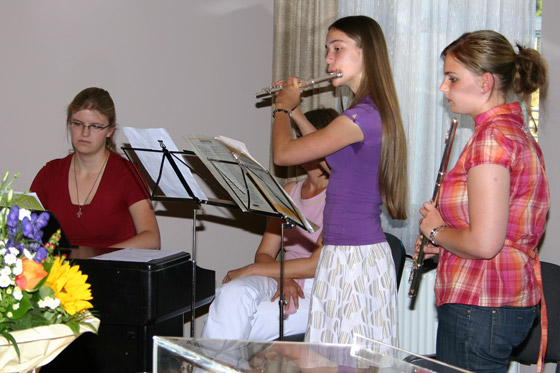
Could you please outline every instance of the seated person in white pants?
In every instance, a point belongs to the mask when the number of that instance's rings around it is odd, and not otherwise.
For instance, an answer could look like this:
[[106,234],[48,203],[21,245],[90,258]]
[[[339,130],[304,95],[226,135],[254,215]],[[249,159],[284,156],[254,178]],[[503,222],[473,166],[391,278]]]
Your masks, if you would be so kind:
[[[229,271],[223,280],[223,285],[216,289],[215,299],[210,307],[209,314],[202,332],[202,338],[247,340],[273,340],[279,338],[279,272],[274,278],[260,275],[254,275],[243,277],[230,281],[230,274],[238,270]],[[286,184],[284,188],[307,219],[320,227],[312,234],[299,227],[284,230],[285,261],[309,257],[317,246],[317,241],[322,230],[323,209],[325,204],[325,193],[328,182],[328,167],[323,159],[301,165],[308,175],[303,180]],[[284,275],[285,308],[284,335],[305,333],[308,319],[309,303],[314,278],[296,279]],[[255,255],[255,263],[274,263],[281,247],[281,219],[271,218]],[[293,121],[307,120],[319,129],[325,126],[339,114],[334,109],[319,109],[306,112],[305,117],[301,111],[292,115]],[[255,265],[250,265],[242,268],[247,269]]]

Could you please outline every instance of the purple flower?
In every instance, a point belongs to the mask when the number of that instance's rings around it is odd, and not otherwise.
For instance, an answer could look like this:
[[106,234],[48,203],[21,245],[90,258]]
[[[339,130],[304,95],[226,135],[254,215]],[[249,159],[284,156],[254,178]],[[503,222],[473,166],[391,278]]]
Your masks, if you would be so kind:
[[26,244],[21,242],[22,243],[17,243],[15,247],[18,250],[20,254],[21,255],[26,247]]
[[42,242],[42,238],[44,233],[43,232],[42,230],[37,230],[34,235],[34,239],[40,242]]
[[16,248],[21,255],[26,248],[30,253],[35,253],[35,261],[39,262],[43,261],[48,254],[48,250],[43,246],[42,241],[43,233],[42,229],[48,224],[49,214],[43,211],[41,214],[32,213],[30,217],[26,216],[19,222],[20,210],[18,206],[11,207],[7,217],[8,237],[7,246]]
[[[35,227],[38,229],[42,229],[47,226],[50,217],[49,214],[46,212],[42,212],[37,218],[37,220],[35,224]],[[35,215],[37,214],[32,214],[32,218]]]
[[34,228],[32,224],[32,223],[28,217],[26,217],[22,220],[21,224],[22,228],[22,232],[24,236],[25,237],[33,239],[34,233]]
[[49,217],[48,213],[44,212],[39,215],[32,213],[31,216],[31,220],[27,217],[24,218],[21,223],[23,236],[27,238],[38,241],[42,241],[43,233],[41,229],[45,227],[48,223]]
[[46,257],[48,253],[47,249],[41,246],[36,252],[36,254],[34,258],[34,261],[39,263],[43,261]]
[[19,221],[19,208],[16,204],[16,206],[11,207],[7,218],[7,226],[11,228],[16,228]]

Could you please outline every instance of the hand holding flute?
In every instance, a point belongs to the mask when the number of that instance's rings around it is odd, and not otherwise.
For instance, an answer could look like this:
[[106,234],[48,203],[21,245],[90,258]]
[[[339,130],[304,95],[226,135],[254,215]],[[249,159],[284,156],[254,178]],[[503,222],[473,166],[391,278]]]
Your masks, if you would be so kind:
[[457,118],[453,117],[445,141],[445,146],[440,165],[436,179],[436,184],[433,193],[431,201],[424,204],[424,206],[420,211],[424,217],[421,221],[421,228],[426,227],[433,228],[428,235],[422,234],[418,239],[416,243],[416,256],[412,266],[409,280],[410,286],[409,293],[409,297],[413,298],[417,295],[421,278],[424,261],[426,254],[432,255],[438,253],[438,249],[435,249],[435,245],[434,238],[438,231],[446,226],[437,209],[437,200],[443,177],[446,173],[458,123]]
[[282,89],[278,90],[274,93],[275,97],[274,101],[276,109],[282,109],[286,110],[290,112],[295,109],[299,105],[301,100],[300,98],[301,94],[300,83],[299,79],[294,77],[289,77],[287,81],[281,81]]

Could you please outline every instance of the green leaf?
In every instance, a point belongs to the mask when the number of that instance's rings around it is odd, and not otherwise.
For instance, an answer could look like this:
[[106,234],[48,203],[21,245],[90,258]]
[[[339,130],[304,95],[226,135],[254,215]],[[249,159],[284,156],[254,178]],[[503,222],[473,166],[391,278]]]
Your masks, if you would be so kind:
[[98,333],[98,329],[95,326],[95,325],[89,322],[80,322],[81,325],[84,325],[89,327],[93,332],[97,334]]
[[5,322],[0,323],[0,334],[6,330],[10,330],[11,326],[12,326],[12,322],[7,321]]
[[55,298],[55,294],[54,290],[51,287],[44,285],[39,288],[38,296],[39,295],[41,300],[47,297]]
[[[43,266],[44,270],[48,273],[50,273],[51,267],[52,269],[53,262],[45,261],[47,262],[43,262]],[[47,275],[46,277],[48,277]]]
[[19,348],[15,339],[9,332],[4,330],[4,331],[1,332],[1,335],[8,340],[9,343],[13,345],[16,351],[18,358],[19,361],[20,357],[20,352]]
[[57,313],[53,310],[51,311],[47,311],[43,312],[43,316],[48,324],[53,324],[57,322]]
[[72,330],[75,335],[79,335],[80,323],[75,321],[72,321],[65,324],[66,325]]
[[21,330],[31,328],[38,326],[49,325],[48,319],[47,321],[41,312],[41,311],[36,309],[32,309],[27,313],[20,319],[14,321],[13,325],[12,330]]
[[24,297],[20,300],[19,304],[19,308],[16,310],[13,309],[13,303],[10,308],[12,311],[13,315],[12,319],[16,320],[22,318],[29,310],[33,308],[33,307],[29,298],[29,295],[24,292]]

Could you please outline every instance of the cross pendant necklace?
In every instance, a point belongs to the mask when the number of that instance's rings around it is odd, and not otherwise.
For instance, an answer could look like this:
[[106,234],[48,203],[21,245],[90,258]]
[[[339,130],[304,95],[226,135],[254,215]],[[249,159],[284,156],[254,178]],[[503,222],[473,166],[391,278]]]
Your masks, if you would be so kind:
[[108,161],[109,155],[108,153],[105,158],[104,162],[98,173],[90,190],[85,199],[83,204],[80,204],[79,199],[79,192],[77,178],[76,167],[76,163],[74,158],[73,160],[73,164],[75,181],[76,191],[76,196],[78,207],[77,218],[79,219],[83,215],[82,208],[82,207],[86,205],[87,201],[88,200],[96,185],[104,168]]

